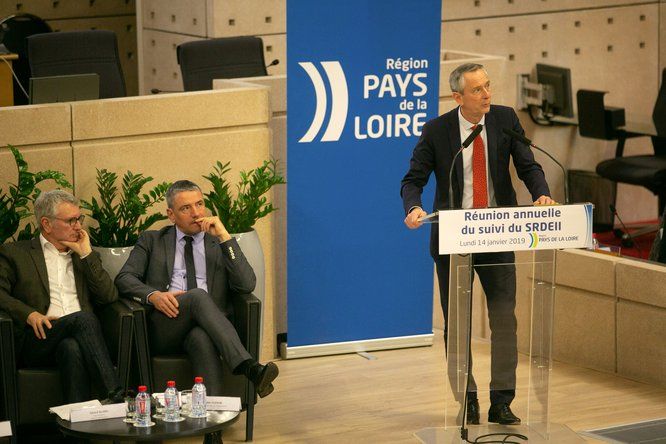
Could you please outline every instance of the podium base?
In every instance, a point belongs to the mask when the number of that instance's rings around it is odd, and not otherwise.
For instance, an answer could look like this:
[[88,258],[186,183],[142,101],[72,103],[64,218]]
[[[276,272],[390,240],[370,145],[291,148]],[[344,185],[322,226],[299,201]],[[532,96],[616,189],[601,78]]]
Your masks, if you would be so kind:
[[[585,443],[586,441],[568,427],[561,424],[555,424],[551,423],[549,433],[545,437],[534,429],[525,425],[515,426],[505,426],[494,424],[474,426],[474,425],[468,427],[469,433],[468,440],[473,442],[479,436],[491,433],[514,433],[523,435],[529,439],[526,441],[515,438],[507,440],[528,444],[572,444]],[[423,444],[463,444],[466,442],[461,439],[459,428],[432,427],[422,429],[414,434]],[[488,439],[482,439],[480,442],[488,441]],[[499,440],[503,439],[500,435]]]

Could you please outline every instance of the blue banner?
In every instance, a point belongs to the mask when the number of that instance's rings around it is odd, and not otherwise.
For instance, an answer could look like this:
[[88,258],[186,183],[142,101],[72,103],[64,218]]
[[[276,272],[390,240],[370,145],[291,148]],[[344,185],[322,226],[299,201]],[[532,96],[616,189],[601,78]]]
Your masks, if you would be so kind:
[[[438,100],[441,0],[287,0],[287,44],[288,242],[288,347],[432,334],[433,265],[428,252],[428,229],[409,231],[403,224],[404,215],[399,194],[400,181],[407,170],[411,153],[425,122],[438,115]],[[424,196],[424,202],[432,201],[432,196]]]

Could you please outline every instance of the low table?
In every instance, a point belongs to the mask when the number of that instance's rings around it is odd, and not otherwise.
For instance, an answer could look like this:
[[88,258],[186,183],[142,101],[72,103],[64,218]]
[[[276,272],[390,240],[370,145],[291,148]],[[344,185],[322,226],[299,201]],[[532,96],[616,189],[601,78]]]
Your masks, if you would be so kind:
[[222,443],[221,431],[237,421],[240,412],[224,411],[210,411],[207,418],[187,418],[183,421],[174,423],[165,422],[160,419],[153,419],[155,425],[151,427],[136,427],[132,424],[125,423],[122,418],[117,418],[73,423],[58,418],[57,423],[62,433],[68,436],[86,439],[101,439],[117,441],[123,441],[146,442],[194,436],[206,435],[204,444]]

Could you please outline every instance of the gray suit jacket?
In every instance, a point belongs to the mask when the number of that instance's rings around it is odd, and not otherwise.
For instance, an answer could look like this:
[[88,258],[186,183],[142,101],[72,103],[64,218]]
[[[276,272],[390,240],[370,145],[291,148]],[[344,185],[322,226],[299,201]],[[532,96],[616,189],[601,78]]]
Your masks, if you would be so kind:
[[[169,226],[157,231],[147,231],[141,234],[127,261],[118,274],[115,281],[122,297],[130,298],[148,306],[146,299],[149,294],[155,291],[168,291],[171,280],[175,258],[176,240],[176,230],[174,226]],[[245,294],[253,291],[256,284],[256,277],[235,239],[220,244],[216,237],[206,234],[204,240],[206,259],[206,276],[209,295],[224,313],[231,313],[230,292]]]
[[[45,315],[51,302],[46,264],[39,238],[33,239],[0,245],[0,309],[5,310],[14,320],[14,332],[18,350],[21,346],[28,316],[33,310]],[[83,259],[72,252],[72,261],[79,303],[83,311],[93,311],[92,302],[100,304],[110,303],[118,299],[118,293],[111,279],[103,267],[99,254],[94,251]]]

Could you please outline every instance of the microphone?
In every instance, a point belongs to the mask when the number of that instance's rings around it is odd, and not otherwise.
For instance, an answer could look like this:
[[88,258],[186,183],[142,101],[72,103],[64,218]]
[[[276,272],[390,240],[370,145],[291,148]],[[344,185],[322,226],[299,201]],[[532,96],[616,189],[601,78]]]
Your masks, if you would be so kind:
[[164,90],[156,88],[153,88],[150,90],[151,94],[170,93],[175,93],[182,92],[184,91],[168,90]]
[[529,146],[530,147],[540,151],[546,155],[559,166],[563,173],[564,179],[564,194],[565,204],[569,204],[569,195],[568,174],[567,170],[563,166],[563,165],[550,154],[548,152],[532,143],[532,141],[523,135],[519,134],[519,133],[508,128],[502,128],[503,133]]
[[610,204],[609,207],[614,216],[618,219],[624,231],[621,237],[622,241],[621,242],[624,247],[630,248],[635,246],[642,258],[642,253],[638,245],[623,222],[618,213],[616,207],[612,204]]
[[481,133],[483,129],[483,125],[477,123],[476,127],[468,137],[466,138],[461,147],[455,155],[453,159],[452,164],[449,171],[449,208],[452,209],[454,208],[453,198],[452,175],[455,166],[455,162],[457,158],[462,152],[466,148],[470,145],[477,136]]
[[270,64],[266,65],[266,69],[267,68],[278,65],[280,63],[279,59],[274,59]]

